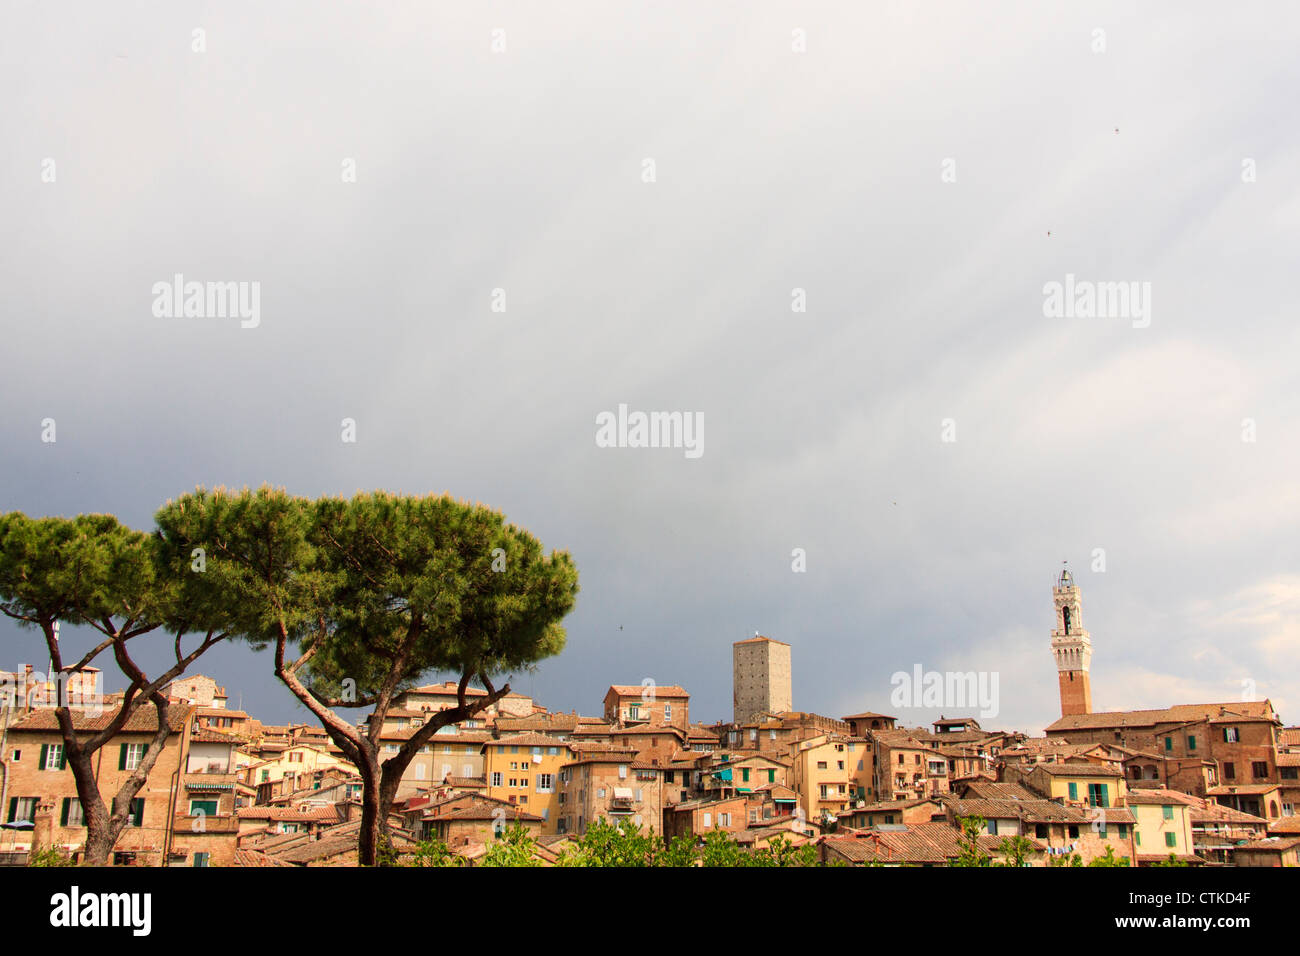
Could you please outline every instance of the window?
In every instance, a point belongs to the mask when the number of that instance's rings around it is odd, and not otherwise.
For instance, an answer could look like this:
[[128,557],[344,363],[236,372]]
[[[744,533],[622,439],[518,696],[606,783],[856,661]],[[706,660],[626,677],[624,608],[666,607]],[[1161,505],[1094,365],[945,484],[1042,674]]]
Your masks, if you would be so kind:
[[1089,795],[1088,800],[1089,805],[1095,807],[1108,807],[1108,785],[1104,784],[1088,784]]
[[1252,761],[1252,771],[1255,778],[1264,778],[1268,776],[1268,766],[1266,761]]
[[741,768],[742,772],[742,782],[748,783],[750,779],[750,768]]
[[757,737],[757,729],[751,729],[749,732],[749,738],[751,742],[756,741]]
[[262,769],[260,772],[259,782],[265,782],[269,781],[269,769]]
[[536,778],[536,788],[538,793],[546,793],[553,792],[554,783],[552,774],[548,773],[541,773]]
[[195,852],[193,860],[193,867],[209,867],[210,854],[207,852]]
[[118,770],[133,771],[138,768],[146,749],[145,744],[120,744]]
[[1166,736],[1164,741],[1165,747],[1166,752],[1172,751],[1173,747],[1173,741],[1171,736]]
[[1041,823],[1037,823],[1035,826],[1035,837],[1039,839],[1046,839],[1048,836],[1048,825]]
[[294,751],[289,755],[289,759],[291,763],[301,763],[303,760],[303,754],[298,751]]
[[1066,827],[1069,839],[1077,839],[1079,835],[1079,828],[1077,824],[1071,824]]
[[1172,820],[1174,816],[1174,809],[1172,806],[1166,805],[1162,807],[1162,816],[1164,820]]
[[491,776],[491,786],[498,787],[502,786],[502,772],[493,772]]
[[142,827],[145,800],[141,798],[132,799],[131,808],[128,818],[127,827]]
[[216,816],[218,812],[218,800],[214,799],[191,799],[190,804],[190,816],[197,816],[201,814],[205,816]]
[[59,825],[67,827],[80,827],[85,825],[83,808],[78,798],[63,798]]
[[1197,743],[1196,742],[1196,737],[1193,735],[1189,735],[1187,739],[1188,739],[1188,750],[1192,751],[1196,750]]
[[1118,835],[1120,839],[1128,839],[1128,824],[1121,823],[1117,825]]
[[11,797],[7,822],[34,821],[34,815],[37,801],[37,797]]
[[671,720],[672,716],[672,708],[671,704],[666,703],[664,706],[664,720],[666,721]]
[[767,775],[767,783],[775,783],[775,769],[769,769],[766,771]]
[[1072,781],[1068,783],[1068,798],[1072,801],[1078,801],[1078,784]]
[[990,819],[986,821],[986,830],[989,835],[998,835],[998,824],[996,819]]
[[58,771],[66,765],[63,744],[48,744],[41,747],[41,756],[38,769]]
[[1239,742],[1239,729],[1235,727],[1224,727],[1224,741],[1230,743],[1235,743]]
[[604,799],[606,795],[606,788],[602,787],[597,788],[597,797],[600,799]]
[[1171,848],[1176,847],[1177,841],[1176,833],[1171,832],[1165,832],[1165,846]]
[[731,817],[730,813],[718,813],[718,825],[722,827],[730,826],[731,822]]
[[621,779],[626,779],[628,769],[627,765],[620,765],[618,768],[618,777]]
[[1235,765],[1231,762],[1224,762],[1223,769],[1224,778],[1228,780],[1235,779]]
[[21,758],[21,749],[15,749],[13,752],[13,761],[18,762]]
[[712,826],[712,816],[710,812],[704,812],[703,815],[703,826],[707,828]]
[[114,852],[114,866],[132,866],[136,865],[136,853],[127,851]]
[[822,770],[826,770],[828,765],[826,761],[818,761],[817,765],[817,769]]

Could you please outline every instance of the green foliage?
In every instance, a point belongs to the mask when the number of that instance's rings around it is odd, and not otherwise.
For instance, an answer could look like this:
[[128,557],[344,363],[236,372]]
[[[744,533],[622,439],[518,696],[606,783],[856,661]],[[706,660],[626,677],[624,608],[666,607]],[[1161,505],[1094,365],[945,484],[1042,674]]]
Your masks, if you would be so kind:
[[1188,863],[1184,860],[1180,860],[1175,853],[1171,852],[1166,860],[1153,862],[1151,865],[1155,867],[1187,867]]
[[522,824],[515,822],[507,827],[488,847],[479,865],[490,867],[536,867],[541,865],[534,853],[537,847],[536,841]]
[[793,867],[818,865],[816,847],[811,843],[796,847],[789,838],[775,836],[767,847],[751,851],[744,848],[724,830],[715,829],[706,834],[701,842],[683,834],[668,840],[629,822],[610,823],[602,818],[589,825],[584,835],[559,853],[556,865],[570,867],[688,867],[693,866],[724,867],[772,866]]
[[714,829],[706,834],[700,852],[701,865],[705,867],[735,867],[753,865],[748,855],[724,830]]
[[395,675],[394,693],[411,686],[429,671],[494,674],[525,668],[563,649],[565,634],[560,622],[577,599],[577,571],[567,552],[544,554],[537,538],[506,522],[499,512],[444,496],[400,496],[381,491],[313,501],[265,487],[254,491],[199,490],[168,503],[156,516],[177,572],[196,546],[205,549],[208,561],[203,583],[215,602],[235,614],[234,630],[256,643],[276,640],[282,629],[299,648],[313,654],[302,677],[315,694],[338,705],[365,700]]
[[651,832],[643,833],[640,827],[629,821],[613,824],[602,818],[592,822],[575,846],[562,851],[563,866],[625,867],[639,867],[657,865],[655,859],[661,845],[660,840]]
[[462,865],[462,860],[454,854],[446,844],[436,839],[432,838],[419,843],[404,865],[414,867],[458,867]]
[[957,867],[986,867],[991,865],[992,860],[990,855],[979,846],[979,839],[983,832],[986,822],[983,817],[974,816],[958,819],[961,832],[957,839],[959,850],[958,856],[947,865]]
[[27,865],[33,867],[70,867],[76,865],[72,859],[58,848],[52,846],[37,851],[29,855]]
[[171,589],[156,579],[156,546],[149,536],[119,523],[113,516],[100,514],[80,515],[71,519],[52,517],[33,519],[17,511],[0,515],[0,609],[20,622],[20,626],[39,627],[58,621],[77,623],[86,621],[98,623],[127,609],[138,627],[159,626],[166,616],[173,596]]
[[1114,853],[1114,848],[1108,845],[1104,855],[1095,858],[1086,865],[1089,867],[1130,867],[1130,857],[1116,857]]
[[1054,867],[1083,867],[1082,857],[1077,853],[1049,857],[1049,866]]
[[796,867],[813,867],[818,865],[816,845],[810,842],[796,847],[791,839],[780,836],[773,836],[766,847],[756,849],[751,853],[751,866]]
[[1029,855],[1033,850],[1033,844],[1029,839],[1021,835],[1005,837],[1000,844],[998,850],[1004,857],[1004,861],[1000,863],[994,863],[993,866],[1020,867],[1024,866]]

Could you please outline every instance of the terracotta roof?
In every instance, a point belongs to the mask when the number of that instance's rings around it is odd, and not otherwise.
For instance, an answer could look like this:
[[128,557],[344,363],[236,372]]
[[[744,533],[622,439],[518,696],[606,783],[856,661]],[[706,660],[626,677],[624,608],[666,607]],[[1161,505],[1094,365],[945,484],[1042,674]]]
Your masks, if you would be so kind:
[[632,685],[611,685],[606,695],[607,697],[610,690],[621,696],[635,696],[639,697],[649,692],[653,694],[650,699],[661,698],[681,698],[691,696],[682,687],[675,685],[656,685],[652,686]]
[[792,646],[785,642],[778,641],[762,635],[756,635],[755,637],[736,642],[732,645],[739,645],[759,643],[768,643],[779,644],[783,646]]
[[453,787],[464,788],[487,788],[487,782],[485,777],[465,777],[454,775],[447,775],[445,779],[445,785]]
[[1275,850],[1284,851],[1300,846],[1300,836],[1275,837],[1275,836],[1238,845],[1235,850]]
[[1228,796],[1236,794],[1254,795],[1267,793],[1278,788],[1278,784],[1263,783],[1265,784],[1224,785],[1208,788],[1207,793],[1212,796]]
[[[157,729],[157,710],[151,702],[141,702],[136,704],[118,733],[154,733]],[[54,710],[41,708],[33,711],[9,727],[9,733],[30,731],[34,732],[59,731],[59,725]],[[106,728],[120,711],[119,706],[95,716],[91,716],[83,712],[71,711],[74,730],[92,733]],[[171,733],[181,733],[186,727],[195,709],[193,705],[173,704],[168,708],[168,723]]]
[[272,857],[259,850],[251,849],[235,849],[234,865],[241,867],[289,867],[293,864]]
[[238,807],[235,811],[238,819],[299,822],[320,821],[335,821],[339,819],[340,805],[335,804],[325,807],[309,808],[270,806]]
[[[458,682],[447,681],[437,684],[424,685],[407,689],[403,694],[449,694],[456,697]],[[466,689],[466,697],[487,696],[487,691],[470,685]]]
[[1122,778],[1124,773],[1116,768],[1092,762],[1079,762],[1075,763],[1041,763],[1033,765],[1033,771],[1044,771],[1050,776],[1076,776],[1080,777],[1093,776],[1100,776]]
[[1187,723],[1225,720],[1265,720],[1271,722],[1276,719],[1271,703],[1267,700],[1263,701],[1176,705],[1166,709],[1118,711],[1063,716],[1046,728],[1047,733],[1060,730],[1099,729],[1129,727],[1148,727],[1163,723]]
[[845,721],[874,718],[878,718],[890,720],[895,720],[895,717],[874,712],[863,712],[846,716],[840,719]]
[[486,747],[499,746],[518,746],[556,748],[568,748],[568,743],[559,740],[552,736],[534,732],[526,732],[494,739],[486,739],[484,745]]
[[[957,857],[961,851],[958,840],[961,835],[956,828],[946,823],[924,823],[887,830],[872,830],[850,839],[827,837],[824,842],[854,862],[878,861],[892,863],[920,863],[940,864]],[[984,852],[997,855],[1004,836],[980,835],[977,843]],[[1028,838],[1032,851],[1041,852],[1045,846],[1038,841]]]

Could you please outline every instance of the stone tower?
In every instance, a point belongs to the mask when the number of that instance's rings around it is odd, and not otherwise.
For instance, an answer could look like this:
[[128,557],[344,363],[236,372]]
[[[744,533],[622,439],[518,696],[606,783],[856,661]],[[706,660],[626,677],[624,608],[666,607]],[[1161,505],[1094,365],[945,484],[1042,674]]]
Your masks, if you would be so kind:
[[1090,664],[1092,651],[1090,635],[1082,625],[1080,590],[1076,585],[1069,570],[1065,569],[1061,573],[1053,589],[1056,622],[1052,632],[1052,650],[1057,665],[1062,716],[1091,713]]
[[789,644],[756,634],[754,638],[733,643],[733,686],[734,720],[736,724],[743,725],[757,720],[765,714],[792,711],[791,670],[791,648]]

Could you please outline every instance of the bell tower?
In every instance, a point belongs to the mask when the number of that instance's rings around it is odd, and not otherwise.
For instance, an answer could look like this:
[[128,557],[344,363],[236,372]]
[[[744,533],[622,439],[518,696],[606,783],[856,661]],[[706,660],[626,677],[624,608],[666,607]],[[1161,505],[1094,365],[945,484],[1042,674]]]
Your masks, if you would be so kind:
[[1082,625],[1080,592],[1067,568],[1062,570],[1053,588],[1056,622],[1051,635],[1052,652],[1057,664],[1062,716],[1091,713],[1090,664],[1092,651],[1090,635]]

